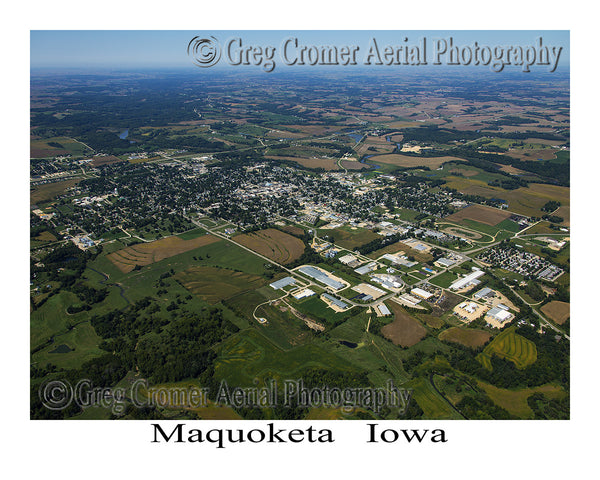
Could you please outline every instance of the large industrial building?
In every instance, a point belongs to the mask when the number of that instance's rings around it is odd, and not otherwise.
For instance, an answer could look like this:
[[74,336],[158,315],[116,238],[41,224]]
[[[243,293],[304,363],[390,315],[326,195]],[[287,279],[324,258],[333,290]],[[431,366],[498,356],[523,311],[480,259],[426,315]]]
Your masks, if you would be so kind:
[[514,316],[507,310],[499,306],[496,306],[489,310],[486,315],[485,319],[487,323],[496,328],[503,328]]
[[480,283],[477,279],[482,276],[483,276],[485,272],[481,270],[474,270],[473,272],[466,276],[457,280],[451,284],[449,288],[452,290],[460,290],[470,285],[476,285]]
[[345,286],[343,283],[336,280],[332,278],[323,271],[311,266],[303,266],[298,269],[298,271],[330,287],[335,290],[339,290]]
[[329,294],[325,293],[321,295],[331,303],[336,306],[340,309],[344,310],[348,308],[350,306],[349,305],[342,301],[336,298]]
[[270,284],[270,287],[276,290],[280,289],[286,286],[295,284],[296,280],[292,277],[288,276]]

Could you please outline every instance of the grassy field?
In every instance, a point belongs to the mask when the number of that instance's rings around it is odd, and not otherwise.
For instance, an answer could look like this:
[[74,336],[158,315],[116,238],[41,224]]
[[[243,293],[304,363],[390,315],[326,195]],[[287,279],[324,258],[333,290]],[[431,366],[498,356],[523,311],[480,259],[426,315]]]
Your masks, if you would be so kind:
[[513,362],[520,369],[524,368],[534,363],[537,358],[537,350],[535,344],[529,340],[515,333],[515,327],[510,327],[496,336],[492,342],[488,344],[481,354],[476,357],[484,367],[490,370],[492,369],[491,358],[494,355]]
[[532,183],[527,187],[523,187],[513,190],[505,190],[499,187],[488,186],[486,182],[470,178],[458,177],[447,177],[448,183],[445,185],[450,188],[454,188],[466,194],[476,195],[480,195],[487,198],[501,198],[508,202],[508,211],[523,215],[540,217],[545,213],[540,209],[544,204],[550,200],[556,200],[567,206],[570,204],[570,191],[569,187],[545,184]]
[[293,315],[285,305],[281,304],[275,305],[264,305],[258,308],[256,314],[259,317],[263,317],[268,319],[268,323],[260,326],[261,333],[267,337],[275,344],[282,349],[287,350],[297,346],[309,343],[313,340],[314,336],[310,330],[303,328],[304,322]]
[[173,277],[193,294],[198,296],[210,304],[214,304],[220,301],[231,297],[243,291],[250,290],[261,286],[266,282],[262,277],[232,270],[214,267],[200,266],[195,266],[178,273]]
[[298,238],[275,229],[267,229],[247,234],[235,235],[234,240],[240,244],[278,263],[283,264],[290,263],[299,258],[302,254],[304,250],[304,243]]
[[275,379],[280,385],[284,379],[296,379],[301,377],[302,370],[309,367],[317,367],[331,369],[345,372],[358,370],[339,357],[314,342],[287,350],[279,348],[256,329],[251,328],[237,333],[228,339],[218,347],[218,356],[215,366],[215,376],[220,379],[225,379],[231,386],[255,386],[255,379],[259,380],[269,378]]
[[459,327],[451,327],[439,334],[439,339],[442,340],[458,343],[473,348],[477,348],[483,346],[491,337],[490,333],[482,330],[461,328]]
[[462,416],[455,411],[434,389],[427,378],[419,377],[408,382],[401,386],[405,388],[413,389],[413,398],[424,412],[424,417],[428,419],[462,419]]
[[[84,362],[102,353],[97,347],[101,340],[95,333],[89,322],[89,312],[82,312],[71,315],[66,312],[67,307],[80,302],[77,296],[70,292],[63,291],[51,297],[39,308],[30,314],[30,348],[38,350],[32,355],[32,362],[41,365],[49,363],[66,368],[77,368]],[[50,338],[54,340],[47,345],[40,349]],[[57,348],[63,345],[67,347]]]
[[320,322],[320,323],[324,322],[332,324],[348,318],[355,313],[357,306],[352,310],[344,312],[336,312],[332,309],[327,307],[326,303],[316,295],[299,301],[291,299],[290,302],[293,307],[299,311]]
[[445,322],[440,318],[433,315],[425,314],[417,314],[416,316],[424,323],[429,327],[435,329],[441,328],[444,324]]
[[64,194],[67,189],[77,184],[82,179],[72,179],[68,180],[43,184],[32,187],[30,191],[30,202],[32,205],[51,201],[58,196]]
[[540,311],[544,314],[557,324],[562,325],[570,316],[570,303],[558,301],[552,301],[547,304],[541,307]]
[[82,144],[70,138],[64,137],[53,137],[46,139],[34,139],[30,140],[30,158],[44,158],[68,155],[81,156],[87,151],[89,152],[89,149]]
[[448,288],[454,281],[458,279],[458,277],[454,272],[446,271],[435,277],[430,280],[430,284],[431,283],[440,287],[444,288]]
[[103,354],[104,352],[97,347],[102,339],[97,335],[89,322],[84,322],[77,325],[64,334],[55,336],[54,341],[50,346],[35,353],[32,357],[32,361],[41,365],[48,364],[53,364],[60,368],[78,368],[85,362]]
[[562,387],[552,384],[548,384],[535,387],[512,390],[499,388],[481,381],[477,381],[478,385],[485,390],[486,394],[492,399],[492,401],[512,414],[520,418],[525,419],[533,418],[533,412],[527,403],[528,397],[535,393],[541,393],[549,398],[558,399],[564,397],[566,394]]
[[335,244],[347,249],[352,250],[371,241],[381,237],[370,230],[362,228],[357,228],[354,230],[349,227],[339,227],[341,228],[330,229],[322,229],[319,231],[321,236],[326,235],[333,238]]

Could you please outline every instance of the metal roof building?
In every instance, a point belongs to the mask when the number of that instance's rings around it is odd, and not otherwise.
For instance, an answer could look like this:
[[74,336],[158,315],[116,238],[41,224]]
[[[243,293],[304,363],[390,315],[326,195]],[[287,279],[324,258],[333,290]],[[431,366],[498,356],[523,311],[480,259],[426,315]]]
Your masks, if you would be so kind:
[[488,311],[487,316],[489,316],[501,322],[503,322],[510,318],[512,314],[506,310],[496,307],[494,307]]
[[330,277],[325,273],[312,266],[304,266],[297,269],[302,273],[336,290],[342,289],[345,285],[342,283]]
[[470,284],[475,283],[475,280],[486,273],[480,270],[475,270],[470,274],[465,277],[459,279],[452,283],[449,288],[452,290],[459,290],[464,287]]
[[417,295],[418,296],[424,299],[429,299],[433,294],[422,289],[417,287],[411,290],[411,294]]
[[296,280],[292,277],[288,276],[270,284],[270,285],[273,289],[277,290],[289,285],[295,284]]
[[377,266],[376,262],[372,262],[368,264],[358,268],[354,270],[356,273],[363,275],[368,273],[376,269],[378,267]]
[[342,301],[336,298],[329,294],[323,292],[322,296],[329,300],[332,303],[342,309],[344,309],[348,308],[348,305]]
[[489,295],[494,293],[494,290],[490,289],[492,288],[485,287],[478,291],[474,294],[474,298],[477,299],[489,296],[493,296],[494,295]]

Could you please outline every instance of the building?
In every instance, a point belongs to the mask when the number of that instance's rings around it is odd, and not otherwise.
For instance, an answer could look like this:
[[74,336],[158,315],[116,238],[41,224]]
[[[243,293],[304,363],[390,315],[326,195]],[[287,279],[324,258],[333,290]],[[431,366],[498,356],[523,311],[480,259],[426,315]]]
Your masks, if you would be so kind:
[[323,292],[322,297],[326,298],[331,304],[332,304],[343,310],[347,309],[348,305],[344,302],[329,294]]
[[377,307],[381,315],[384,316],[391,315],[391,311],[389,309],[386,305],[382,303],[383,304],[378,305]]
[[455,264],[456,262],[457,261],[447,258],[441,258],[434,262],[435,266],[436,265],[443,268],[447,268]]
[[301,291],[294,294],[293,295],[294,298],[298,300],[304,298],[309,297],[315,294],[315,292],[310,289],[306,288],[308,289],[301,290]]
[[372,262],[368,264],[353,270],[357,273],[361,275],[364,275],[372,271],[377,269],[377,264],[376,262]]
[[388,260],[397,265],[403,265],[401,266],[411,267],[415,266],[419,262],[409,261],[406,256],[397,255],[391,254],[384,254],[381,258]]
[[508,322],[514,318],[513,314],[506,310],[497,306],[489,310],[486,315],[485,319],[487,323],[496,328],[503,328]]
[[474,294],[474,299],[477,300],[483,298],[493,298],[495,295],[495,291],[490,288],[486,287],[478,291]]
[[288,276],[270,284],[270,287],[276,290],[278,290],[286,286],[295,284],[296,280],[292,277]]
[[330,287],[335,290],[339,290],[345,286],[345,284],[336,280],[332,278],[326,273],[314,267],[310,266],[303,266],[298,269],[298,271]]
[[415,288],[411,290],[411,294],[426,300],[433,296],[433,294],[420,288]]
[[338,259],[341,263],[345,265],[349,265],[357,262],[357,258],[353,255],[352,254],[348,254],[343,256]]
[[421,301],[421,299],[405,293],[399,297],[401,300],[411,305],[412,306],[417,306]]
[[477,269],[470,274],[457,280],[451,284],[449,288],[452,290],[461,290],[461,289],[471,285],[475,285],[481,283],[477,279],[484,275],[486,273]]

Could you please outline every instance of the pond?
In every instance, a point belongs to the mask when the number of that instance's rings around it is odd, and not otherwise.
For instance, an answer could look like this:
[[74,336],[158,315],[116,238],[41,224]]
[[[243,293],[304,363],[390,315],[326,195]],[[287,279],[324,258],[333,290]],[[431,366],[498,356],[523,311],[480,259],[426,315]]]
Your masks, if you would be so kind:
[[48,353],[68,353],[72,351],[73,351],[69,346],[65,344],[60,344],[62,345],[59,345],[53,350]]

